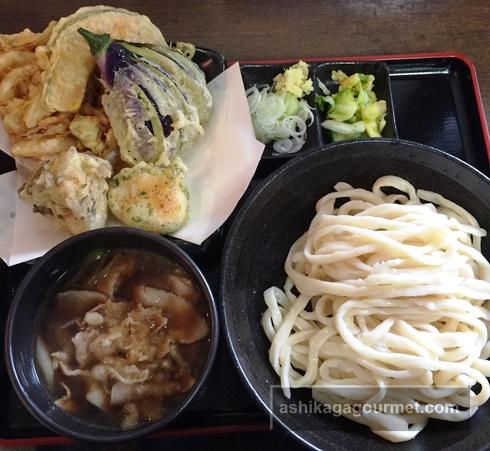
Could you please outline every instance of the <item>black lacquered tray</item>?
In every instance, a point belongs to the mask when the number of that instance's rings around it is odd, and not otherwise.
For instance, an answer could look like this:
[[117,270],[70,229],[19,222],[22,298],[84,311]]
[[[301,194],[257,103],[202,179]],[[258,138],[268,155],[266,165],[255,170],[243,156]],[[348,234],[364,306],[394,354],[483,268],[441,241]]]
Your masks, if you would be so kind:
[[[391,94],[394,115],[389,130],[390,138],[410,140],[436,147],[468,162],[486,174],[490,174],[488,159],[490,152],[490,142],[474,67],[464,55],[432,54],[428,55],[399,55],[350,58],[334,58],[310,61],[315,74],[322,74],[343,62],[358,62],[357,71],[367,70],[366,67],[376,67],[386,71],[383,91]],[[243,386],[222,338],[217,358],[205,391],[175,423],[156,435],[162,437],[169,437],[267,430],[270,422]],[[0,370],[1,403],[0,412],[0,445],[44,444],[67,443],[68,439],[57,436],[34,420],[18,400],[7,377],[2,350]],[[228,222],[201,247],[184,246],[204,272],[217,295],[220,260],[230,218]],[[0,261],[0,333],[3,333],[8,309],[16,288],[31,265],[26,263],[9,268]],[[261,61],[242,63],[242,74],[246,88],[252,83],[270,83],[273,76],[298,59],[286,61]],[[272,171],[290,158],[273,156],[269,148],[260,164],[249,190],[253,190]],[[224,60],[216,53],[203,50],[198,54],[199,62],[210,79],[222,70]],[[302,152],[328,142],[328,138],[319,127],[309,132],[307,145]],[[14,169],[12,161],[0,153],[0,173]]]

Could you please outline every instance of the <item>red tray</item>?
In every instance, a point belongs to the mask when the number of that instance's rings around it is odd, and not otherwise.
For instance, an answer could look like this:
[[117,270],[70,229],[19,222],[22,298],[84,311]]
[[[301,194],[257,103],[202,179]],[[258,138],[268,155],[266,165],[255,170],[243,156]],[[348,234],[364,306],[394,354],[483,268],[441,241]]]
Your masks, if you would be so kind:
[[[304,59],[311,63],[347,61],[385,61],[389,70],[396,124],[399,138],[416,141],[439,148],[468,162],[485,173],[489,174],[490,139],[474,64],[465,55],[454,53],[429,53],[419,54],[364,56]],[[259,409],[243,387],[226,348],[222,344],[206,390],[175,423],[150,437],[168,438],[265,431],[269,429],[269,420]],[[73,443],[70,439],[56,435],[35,422],[23,408],[12,389],[4,368],[0,368],[0,383],[4,397],[0,414],[0,446],[45,445]],[[212,286],[217,287],[221,250],[226,234],[226,224],[222,232],[205,250],[195,257]],[[0,267],[0,285],[4,286],[4,281],[20,280],[29,266],[24,264],[8,269]],[[271,61],[242,61],[242,72],[246,81],[247,66],[276,64],[283,65],[295,63],[297,58]],[[283,161],[275,161],[273,166],[264,160],[251,184],[252,188]],[[6,299],[0,312],[0,320],[4,321],[10,300]],[[418,94],[424,93],[424,109],[417,105]],[[422,121],[426,128],[419,127],[415,120]],[[0,172],[6,172],[5,168],[0,160]],[[6,296],[11,299],[14,288]],[[443,127],[439,120],[444,117]]]

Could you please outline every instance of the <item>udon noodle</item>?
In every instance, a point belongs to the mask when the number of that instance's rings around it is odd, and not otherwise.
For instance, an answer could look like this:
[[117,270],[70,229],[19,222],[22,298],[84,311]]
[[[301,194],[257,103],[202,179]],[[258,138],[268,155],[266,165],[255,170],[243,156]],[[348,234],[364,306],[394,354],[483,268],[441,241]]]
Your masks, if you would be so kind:
[[[261,323],[271,343],[269,354],[270,361],[280,380],[284,394],[290,398],[291,388],[312,387],[312,398],[322,403],[342,405],[341,414],[370,428],[374,432],[392,442],[411,440],[423,429],[430,417],[454,422],[469,419],[490,396],[490,387],[486,377],[490,376],[490,345],[488,339],[490,312],[485,301],[490,300],[490,264],[481,253],[480,243],[486,232],[466,210],[436,193],[414,188],[408,181],[395,176],[384,176],[375,181],[371,191],[352,187],[346,183],[336,183],[335,190],[317,201],[316,213],[307,232],[292,245],[285,263],[286,279],[284,290],[272,286],[263,293],[267,307]],[[404,406],[400,411],[394,411],[393,405]]]

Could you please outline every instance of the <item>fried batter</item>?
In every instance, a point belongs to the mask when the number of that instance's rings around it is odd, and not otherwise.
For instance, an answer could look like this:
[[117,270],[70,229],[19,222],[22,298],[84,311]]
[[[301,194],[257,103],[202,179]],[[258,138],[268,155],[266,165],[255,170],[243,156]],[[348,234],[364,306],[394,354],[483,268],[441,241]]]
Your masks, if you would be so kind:
[[105,226],[107,215],[107,199],[108,185],[105,179],[111,176],[112,168],[109,162],[89,154],[77,152],[72,146],[70,149],[44,162],[33,178],[20,189],[19,194],[22,199],[34,205],[34,210],[51,217],[57,224],[75,234]]
[[163,234],[173,232],[180,228],[186,220],[188,215],[188,192],[184,182],[185,167],[179,158],[176,158],[171,165],[165,168],[161,168],[142,162],[131,168],[126,168],[122,170],[111,180],[108,195],[109,207],[114,216],[127,225]]

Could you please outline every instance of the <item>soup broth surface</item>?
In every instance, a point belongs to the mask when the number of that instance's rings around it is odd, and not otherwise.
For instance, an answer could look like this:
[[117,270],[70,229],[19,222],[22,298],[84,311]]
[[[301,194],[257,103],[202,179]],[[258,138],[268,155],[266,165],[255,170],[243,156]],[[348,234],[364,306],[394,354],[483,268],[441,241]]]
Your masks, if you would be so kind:
[[203,295],[195,282],[183,268],[167,257],[149,251],[116,249],[93,251],[78,265],[67,272],[50,296],[41,325],[37,345],[37,365],[59,407],[99,424],[126,429],[161,419],[180,403],[192,387],[202,371],[209,349],[209,312]]

